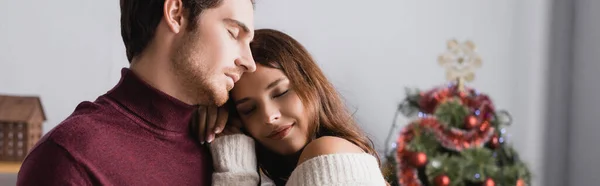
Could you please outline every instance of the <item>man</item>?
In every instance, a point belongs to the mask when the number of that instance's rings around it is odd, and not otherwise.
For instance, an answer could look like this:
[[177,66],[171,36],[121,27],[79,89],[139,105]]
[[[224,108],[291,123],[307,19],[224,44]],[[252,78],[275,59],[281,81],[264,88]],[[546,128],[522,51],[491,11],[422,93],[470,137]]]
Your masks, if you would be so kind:
[[[228,92],[243,73],[255,71],[256,67],[248,45],[253,36],[253,2],[249,0],[121,0],[121,21],[122,35],[130,67],[123,69],[120,82],[110,91],[93,102],[84,102],[78,105],[73,114],[42,138],[24,161],[18,176],[18,185],[211,185],[212,161],[209,153],[191,134],[189,123],[199,106],[215,108],[225,103],[228,98]],[[213,109],[205,118],[212,126],[200,126],[206,135],[202,137],[209,143],[224,126],[213,123],[224,123],[227,117]]]

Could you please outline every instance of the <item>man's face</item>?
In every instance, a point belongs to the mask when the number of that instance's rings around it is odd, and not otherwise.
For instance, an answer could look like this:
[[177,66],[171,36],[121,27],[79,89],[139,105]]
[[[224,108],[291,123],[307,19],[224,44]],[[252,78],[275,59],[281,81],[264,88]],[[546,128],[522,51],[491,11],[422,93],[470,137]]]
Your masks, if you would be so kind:
[[185,27],[175,40],[171,58],[173,62],[172,69],[181,82],[186,93],[198,104],[210,105],[222,105],[228,100],[228,91],[232,89],[235,83],[241,76],[245,72],[253,72],[256,68],[249,46],[250,41],[252,40],[254,27],[253,6],[250,0],[223,0],[217,8],[205,9],[198,18],[197,27],[191,31]]

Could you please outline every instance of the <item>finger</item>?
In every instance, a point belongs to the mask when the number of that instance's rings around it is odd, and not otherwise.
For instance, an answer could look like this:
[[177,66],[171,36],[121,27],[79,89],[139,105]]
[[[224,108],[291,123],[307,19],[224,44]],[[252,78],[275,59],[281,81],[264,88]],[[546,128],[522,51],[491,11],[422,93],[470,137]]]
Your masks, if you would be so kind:
[[206,128],[205,130],[206,134],[206,141],[209,143],[213,141],[215,136],[214,135],[214,130],[215,124],[217,119],[218,109],[217,107],[208,107],[207,109]]
[[232,127],[226,126],[222,131],[221,133],[215,135],[218,137],[223,136],[229,135],[240,134],[242,133],[237,129]]
[[221,132],[224,129],[228,119],[228,114],[229,116],[227,109],[224,107],[220,107],[218,110],[217,118],[215,126],[213,130],[215,134],[217,134]]
[[216,134],[216,137],[219,137],[233,134],[229,128],[230,127],[225,127],[220,133]]
[[198,109],[197,114],[198,114],[197,119],[198,131],[198,140],[203,144],[205,143],[206,135],[205,136],[206,126],[206,118],[207,116],[206,111],[206,107],[202,106],[201,105]]

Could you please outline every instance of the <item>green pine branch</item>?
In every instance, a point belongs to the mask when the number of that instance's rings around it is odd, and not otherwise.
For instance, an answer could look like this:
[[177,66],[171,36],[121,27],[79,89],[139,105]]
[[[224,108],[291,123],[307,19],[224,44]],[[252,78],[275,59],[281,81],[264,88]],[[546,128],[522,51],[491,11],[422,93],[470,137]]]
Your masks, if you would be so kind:
[[412,89],[406,88],[405,90],[406,94],[406,97],[404,101],[400,104],[399,109],[406,117],[412,117],[416,115],[420,110],[419,100],[421,99],[420,90],[418,89]]
[[439,120],[445,125],[450,126],[448,127],[463,128],[465,119],[470,113],[467,107],[466,107],[456,98],[447,101],[439,105],[434,113],[438,120]]
[[459,186],[464,185],[462,177],[464,177],[463,173],[464,167],[459,158],[455,156],[451,156],[448,154],[443,153],[433,157],[426,167],[427,182],[428,181],[433,184],[436,177],[443,175],[447,175],[450,180],[450,186]]
[[395,159],[394,153],[393,153],[386,156],[385,162],[383,166],[385,176],[384,174],[384,176],[387,182],[391,184],[391,186],[397,186],[399,185],[398,181],[397,172],[396,166],[397,168],[397,163]]
[[[445,175],[451,180],[451,186],[463,186],[468,183],[480,183],[488,178],[492,178],[496,183],[496,185],[514,185],[520,178],[530,185],[531,173],[526,164],[518,158],[518,153],[511,147],[505,143],[500,144],[498,148],[494,149],[483,147],[479,147],[466,149],[460,152],[455,152],[444,149],[431,132],[418,126],[418,123],[413,123],[414,133],[413,139],[407,144],[407,150],[415,152],[424,152],[427,156],[428,162],[425,168],[425,172],[426,178],[419,178],[424,182],[429,182],[432,186],[436,176]],[[450,100],[440,104],[435,110],[434,115],[440,122],[448,127],[464,128],[465,118],[471,114],[470,110],[457,98],[450,98]],[[421,98],[419,89],[406,89],[407,96],[399,108],[402,113],[409,118],[421,111],[419,103]],[[497,129],[496,135],[501,137],[499,129],[509,125],[513,121],[507,111],[495,111],[490,119],[490,124]],[[386,179],[394,185],[397,185],[397,170],[392,170],[393,174],[386,175]],[[386,162],[391,163],[394,168],[398,165],[394,158],[395,150],[393,154],[387,155]]]
[[496,162],[493,156],[493,152],[491,150],[481,147],[483,148],[474,148],[466,149],[460,152],[461,158],[462,158],[462,162],[465,166],[464,171],[464,175],[463,179],[468,180],[474,182],[483,182],[486,178],[491,177],[496,174],[499,169],[496,165]]
[[413,129],[414,131],[414,137],[407,145],[407,150],[414,152],[423,152],[429,157],[435,155],[441,146],[440,144],[435,137],[434,134],[424,129],[416,124],[415,124]]

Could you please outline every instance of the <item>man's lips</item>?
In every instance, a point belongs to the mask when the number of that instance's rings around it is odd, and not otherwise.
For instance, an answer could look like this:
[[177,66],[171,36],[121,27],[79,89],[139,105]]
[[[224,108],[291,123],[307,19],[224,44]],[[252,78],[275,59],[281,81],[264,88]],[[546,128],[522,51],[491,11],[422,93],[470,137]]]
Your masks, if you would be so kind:
[[233,81],[235,84],[238,80],[239,82],[240,77],[241,76],[236,74],[230,73],[226,73],[226,76],[230,77]]

